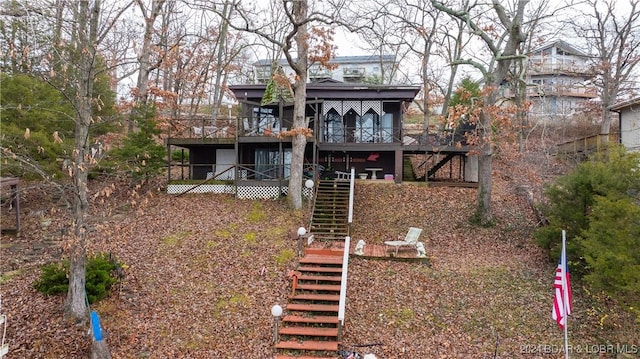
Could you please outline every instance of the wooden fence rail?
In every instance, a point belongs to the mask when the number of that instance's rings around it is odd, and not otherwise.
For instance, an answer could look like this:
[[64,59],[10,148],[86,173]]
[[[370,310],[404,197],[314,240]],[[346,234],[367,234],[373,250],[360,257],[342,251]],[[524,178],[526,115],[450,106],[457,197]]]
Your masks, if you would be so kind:
[[[562,143],[556,145],[555,154],[561,155],[578,154],[587,154],[595,152],[599,152],[606,149],[607,140],[605,138],[606,135],[600,135],[599,134],[585,137]],[[615,133],[608,135],[608,144],[619,144],[619,135]]]

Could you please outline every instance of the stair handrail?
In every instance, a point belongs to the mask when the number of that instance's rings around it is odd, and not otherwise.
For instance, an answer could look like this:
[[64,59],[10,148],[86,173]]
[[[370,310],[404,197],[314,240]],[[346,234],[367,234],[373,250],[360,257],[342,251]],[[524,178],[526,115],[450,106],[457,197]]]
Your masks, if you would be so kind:
[[354,196],[355,174],[355,168],[351,167],[350,178],[350,185],[349,202],[348,219],[348,223],[351,224],[353,219],[353,208]]
[[346,296],[347,290],[347,276],[349,257],[350,240],[350,236],[345,237],[343,257],[341,283],[338,316],[338,341],[341,341],[345,317]]
[[2,333],[1,337],[0,346],[0,359],[4,357],[9,351],[9,344],[5,343],[7,327],[7,316],[1,312],[2,308],[2,300],[0,296],[0,324]]

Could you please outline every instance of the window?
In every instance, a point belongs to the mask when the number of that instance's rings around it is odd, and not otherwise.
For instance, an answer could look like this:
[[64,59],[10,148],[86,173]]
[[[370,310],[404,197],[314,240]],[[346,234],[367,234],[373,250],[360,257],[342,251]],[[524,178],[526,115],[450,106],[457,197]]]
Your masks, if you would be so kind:
[[325,132],[324,141],[331,143],[341,143],[345,142],[345,136],[344,125],[341,117],[335,109],[331,109],[327,114],[325,120],[325,124],[324,128]]
[[393,114],[389,113],[384,113],[382,119],[382,142],[387,143],[392,143],[393,141]]
[[260,180],[265,179],[290,178],[291,149],[284,149],[284,153],[282,154],[276,149],[264,148],[262,149],[256,149],[255,154],[255,161],[256,179]]
[[356,129],[355,136],[356,142],[364,143],[368,143],[379,142],[379,132],[380,130],[379,115],[372,110],[370,110],[362,116],[358,116],[356,122]]

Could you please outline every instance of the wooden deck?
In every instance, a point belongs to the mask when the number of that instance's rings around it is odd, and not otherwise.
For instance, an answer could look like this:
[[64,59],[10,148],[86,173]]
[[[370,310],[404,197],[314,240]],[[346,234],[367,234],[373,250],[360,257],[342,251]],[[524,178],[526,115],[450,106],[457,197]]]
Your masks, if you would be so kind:
[[352,245],[349,252],[351,259],[357,258],[368,259],[385,260],[406,261],[413,262],[411,261],[429,263],[428,254],[426,258],[421,258],[417,257],[417,252],[415,248],[405,247],[398,250],[397,256],[395,256],[395,248],[381,244],[365,244],[363,251],[364,255],[356,255],[354,252],[357,240],[352,239]]
[[[352,238],[349,252],[351,259],[357,258],[383,260],[410,261],[429,263],[428,252],[426,258],[418,258],[416,248],[405,247],[399,248],[397,257],[395,254],[395,248],[382,244],[365,244],[363,251],[363,255],[357,255],[354,253],[358,240]],[[336,242],[331,246],[331,250],[342,249],[344,242]],[[325,242],[325,249],[328,242]],[[315,243],[312,246],[319,244]]]
[[[429,263],[429,253],[427,248],[427,258],[418,258],[416,248],[404,247],[399,248],[397,257],[395,254],[395,247],[387,246],[383,244],[368,244],[365,239],[365,245],[363,251],[363,255],[356,255],[354,252],[359,239],[352,238],[349,253],[351,259],[359,258],[364,259],[387,260],[418,262]],[[343,241],[315,241],[310,246],[310,248],[322,248],[328,251],[342,250],[344,243]]]

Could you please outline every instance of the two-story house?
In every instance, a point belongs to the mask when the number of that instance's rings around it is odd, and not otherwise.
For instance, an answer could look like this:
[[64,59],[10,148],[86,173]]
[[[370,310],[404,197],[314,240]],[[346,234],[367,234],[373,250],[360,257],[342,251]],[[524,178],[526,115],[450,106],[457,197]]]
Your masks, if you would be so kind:
[[[469,154],[471,147],[443,138],[407,132],[403,127],[405,111],[420,90],[418,86],[351,84],[327,80],[308,83],[305,113],[309,123],[309,135],[305,152],[305,175],[309,178],[328,179],[354,170],[359,178],[369,180],[384,180],[399,183],[405,180],[440,181],[477,185],[477,157]],[[177,177],[170,166],[169,179],[180,178],[203,181],[202,190],[207,179],[228,181],[239,197],[255,197],[256,193],[269,197],[286,194],[290,173],[292,138],[286,133],[293,127],[293,103],[283,99],[264,105],[263,100],[267,84],[250,84],[230,86],[243,109],[236,121],[201,119],[183,122],[173,121],[167,141],[168,148],[172,151],[179,148],[189,152],[188,162],[181,164],[181,174]]]
[[592,82],[593,76],[588,63],[588,55],[579,49],[564,41],[556,40],[535,49],[530,53],[527,68],[527,98],[532,104],[530,114],[534,116],[541,116],[560,115],[569,116],[583,109],[584,102],[597,97],[596,89]]
[[[397,66],[394,55],[372,56],[341,56],[333,58],[329,63],[336,68],[330,69],[325,68],[318,64],[310,64],[308,71],[309,82],[313,82],[330,79],[346,83],[394,83],[393,73],[395,73],[394,68]],[[254,78],[254,84],[266,84],[271,78],[274,65],[270,60],[259,60],[253,64]],[[275,65],[280,67],[286,76],[293,77],[293,71],[286,60],[282,59]]]

